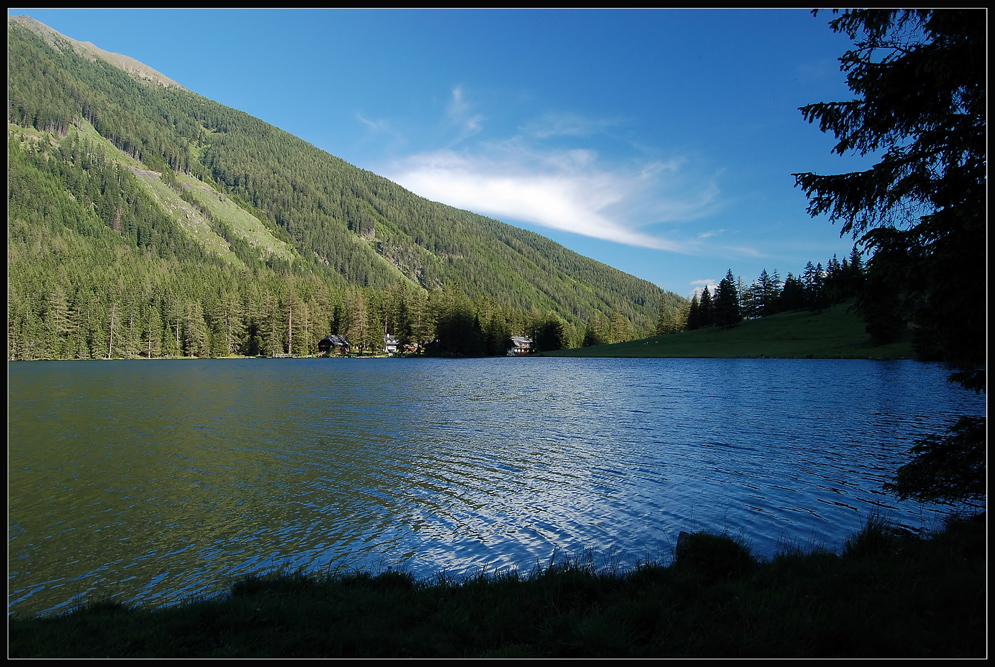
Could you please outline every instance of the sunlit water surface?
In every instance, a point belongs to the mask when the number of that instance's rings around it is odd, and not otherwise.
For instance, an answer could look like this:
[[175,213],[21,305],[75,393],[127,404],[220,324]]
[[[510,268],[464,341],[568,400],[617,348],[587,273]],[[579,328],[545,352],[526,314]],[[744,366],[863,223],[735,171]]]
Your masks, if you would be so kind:
[[226,360],[8,363],[9,613],[59,612],[94,597],[158,605],[218,594],[240,576],[282,569],[322,572],[336,568],[405,568],[422,579],[439,572],[466,573],[515,567],[526,570],[557,555],[576,556],[584,552],[623,565],[648,559],[667,563],[679,530],[708,529],[745,537],[757,555],[772,556],[782,544],[837,548],[874,512],[914,529],[938,526],[937,508],[898,502],[881,490],[915,439],[945,427],[959,414],[985,414],[985,400],[944,381],[949,369],[933,364],[847,360],[512,359]]

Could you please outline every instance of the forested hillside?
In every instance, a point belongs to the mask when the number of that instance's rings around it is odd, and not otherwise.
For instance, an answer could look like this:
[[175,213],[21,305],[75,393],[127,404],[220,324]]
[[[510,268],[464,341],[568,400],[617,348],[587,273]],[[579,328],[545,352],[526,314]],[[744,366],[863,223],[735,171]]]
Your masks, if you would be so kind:
[[612,318],[619,338],[651,333],[663,302],[676,310],[685,300],[655,286],[570,251],[538,235],[484,217],[428,201],[379,176],[357,168],[251,116],[200,97],[135,61],[64,37],[27,17],[8,18],[8,359],[296,353],[314,353],[318,338],[332,332],[351,336],[357,345],[375,347],[386,330],[411,343],[439,339],[446,353],[498,353],[510,334],[542,336],[549,346],[580,344],[590,318]]

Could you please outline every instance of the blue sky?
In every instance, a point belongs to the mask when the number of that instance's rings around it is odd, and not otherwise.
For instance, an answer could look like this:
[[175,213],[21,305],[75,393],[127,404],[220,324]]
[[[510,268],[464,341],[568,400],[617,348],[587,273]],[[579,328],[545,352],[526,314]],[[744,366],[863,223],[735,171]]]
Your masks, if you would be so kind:
[[800,274],[806,263],[846,257],[854,243],[827,220],[807,216],[805,196],[794,186],[793,172],[837,173],[867,167],[866,159],[831,155],[834,140],[803,120],[798,108],[807,103],[851,99],[838,60],[850,43],[827,26],[831,15],[803,10],[224,10],[8,9],[9,15],[27,14],[67,36],[136,58],[195,92],[273,124],[354,165],[388,177],[420,195],[533,230],[576,251],[688,297],[704,284],[715,285],[730,270],[749,284],[763,271]]

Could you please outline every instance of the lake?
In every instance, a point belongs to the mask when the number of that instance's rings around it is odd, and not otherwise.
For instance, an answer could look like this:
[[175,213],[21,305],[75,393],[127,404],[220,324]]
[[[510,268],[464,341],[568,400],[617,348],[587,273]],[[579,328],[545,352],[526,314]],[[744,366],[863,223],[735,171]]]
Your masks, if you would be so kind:
[[590,553],[597,562],[668,561],[679,531],[707,529],[744,537],[757,555],[770,556],[783,544],[837,548],[874,513],[913,529],[938,527],[943,508],[898,502],[881,490],[916,439],[940,430],[962,414],[984,415],[985,399],[946,382],[947,367],[910,361],[829,360],[496,358],[460,360],[400,359],[172,360],[8,363],[8,613],[62,612],[83,600],[110,596],[122,602],[161,605],[222,593],[238,577],[281,569],[322,572],[339,568],[403,568],[422,578],[516,567],[526,571],[555,557]]

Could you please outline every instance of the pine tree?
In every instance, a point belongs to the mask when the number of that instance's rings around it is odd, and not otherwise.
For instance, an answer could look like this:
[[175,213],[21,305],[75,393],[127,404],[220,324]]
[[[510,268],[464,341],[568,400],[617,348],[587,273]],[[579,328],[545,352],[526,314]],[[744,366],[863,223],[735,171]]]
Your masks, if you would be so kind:
[[774,305],[778,296],[773,286],[773,280],[764,268],[761,273],[756,282],[755,294],[756,312],[756,317],[764,317],[772,314],[775,309]]
[[119,310],[116,302],[112,302],[109,309],[108,334],[107,359],[117,356],[116,351],[114,346],[115,342],[115,334],[120,341],[121,320]]
[[221,348],[224,356],[237,354],[241,348],[240,344],[245,330],[242,309],[242,301],[236,290],[226,289],[221,293],[220,297],[215,303],[213,319],[217,324],[217,336],[222,343]]
[[699,304],[699,319],[701,328],[711,327],[715,324],[713,312],[712,296],[706,284],[702,292]]
[[564,322],[554,313],[550,311],[542,318],[533,323],[533,327],[529,333],[534,343],[536,349],[540,351],[551,351],[565,348],[565,337]]
[[[915,326],[914,341],[918,355],[962,366],[948,378],[975,392],[985,391],[987,348],[987,23],[985,10],[957,9],[851,9],[829,23],[834,31],[847,34],[855,44],[840,60],[856,100],[803,106],[803,117],[837,136],[836,153],[881,156],[869,170],[841,175],[796,174],[796,183],[807,193],[812,215],[829,214],[830,221],[842,221],[841,235],[850,233],[873,253],[867,267],[865,284],[859,304],[868,320],[868,328],[881,327],[890,336],[897,310]],[[986,418],[964,417],[943,437],[926,438],[913,447],[914,461],[900,469],[891,490],[906,498],[955,500],[984,499],[986,484]]]
[[610,332],[610,341],[613,343],[625,342],[635,339],[635,334],[634,329],[631,323],[623,314],[616,310],[612,312],[609,322]]
[[[889,278],[886,288],[900,298],[904,314],[916,327],[917,351],[955,363],[983,366],[987,347],[986,287],[987,171],[987,22],[983,9],[867,9],[846,11],[830,22],[832,30],[848,35],[855,44],[840,60],[855,100],[809,104],[801,109],[805,119],[837,137],[834,153],[881,156],[869,170],[838,175],[795,174],[796,183],[809,198],[809,212],[841,222],[841,234],[849,234],[877,255],[877,279]],[[971,386],[984,386],[980,370]]]
[[501,309],[495,309],[491,314],[484,328],[485,345],[487,354],[493,356],[501,356],[506,354],[511,345],[511,339],[512,333],[510,325],[505,312]]
[[145,342],[145,357],[150,360],[153,356],[158,357],[160,352],[160,346],[162,335],[162,320],[156,303],[147,303],[143,305],[142,322],[143,327],[142,332],[142,336]]
[[610,335],[610,326],[606,317],[599,311],[595,311],[589,318],[587,324],[583,341],[583,346],[601,345],[606,344],[611,342]]
[[187,301],[185,309],[184,332],[183,349],[186,356],[204,357],[209,356],[210,348],[210,343],[208,335],[208,329],[203,311],[203,306],[198,298]]
[[729,269],[725,278],[721,280],[717,288],[713,307],[713,320],[716,325],[725,328],[730,328],[738,324],[741,318],[738,293],[731,269]]
[[701,311],[697,293],[695,293],[692,298],[688,311],[684,326],[684,329],[688,331],[696,330],[701,328]]
[[49,340],[47,346],[53,359],[69,359],[73,358],[68,349],[68,338],[75,325],[71,322],[71,314],[66,293],[60,284],[56,284],[49,292],[46,298],[45,315],[45,321]]
[[806,305],[805,287],[801,280],[796,278],[789,272],[784,282],[777,304],[778,311],[783,312],[805,309]]
[[764,298],[765,308],[765,315],[773,315],[780,311],[781,309],[779,304],[784,285],[780,278],[778,270],[775,268],[770,276],[771,280],[769,292],[765,292]]
[[664,298],[661,303],[657,324],[655,330],[655,335],[660,336],[676,333],[677,327],[674,312]]
[[362,290],[358,288],[351,288],[347,294],[346,309],[346,336],[352,347],[353,352],[361,354],[369,347],[370,338],[368,323],[368,313],[366,297]]

